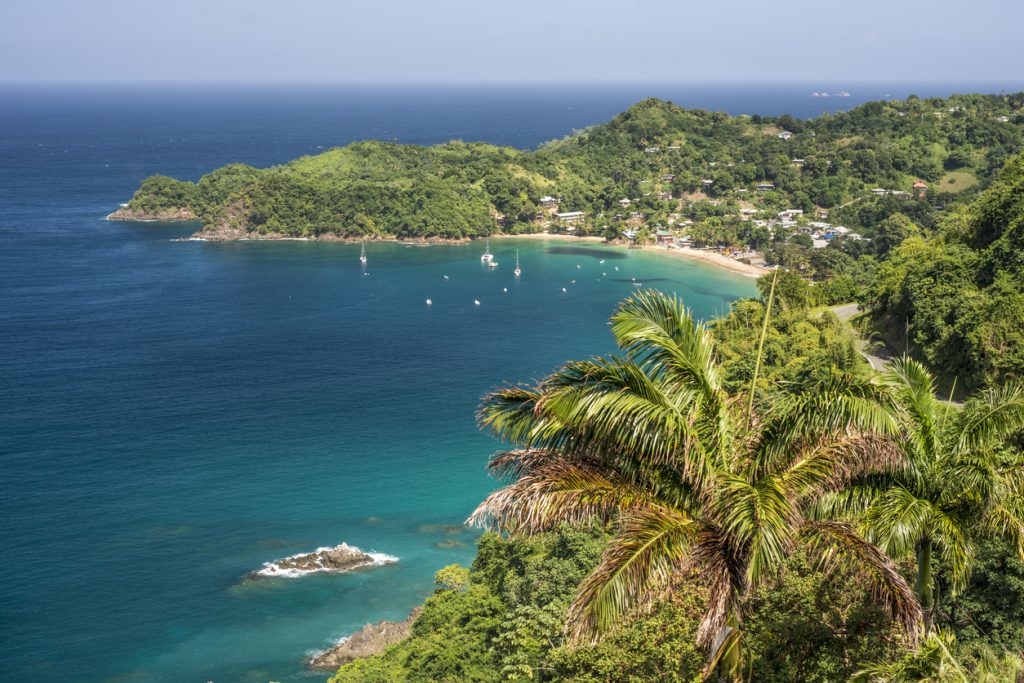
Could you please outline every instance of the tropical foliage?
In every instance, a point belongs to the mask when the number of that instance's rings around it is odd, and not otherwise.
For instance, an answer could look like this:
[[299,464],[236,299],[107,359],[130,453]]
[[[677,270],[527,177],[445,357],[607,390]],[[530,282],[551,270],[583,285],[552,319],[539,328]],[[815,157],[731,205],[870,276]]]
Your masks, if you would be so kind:
[[739,646],[744,599],[783,567],[786,556],[802,546],[824,563],[844,562],[861,571],[876,597],[908,632],[914,632],[921,611],[895,565],[846,522],[808,518],[804,513],[828,492],[842,489],[850,477],[885,473],[902,466],[900,454],[879,436],[895,430],[875,387],[842,374],[799,394],[777,393],[755,414],[746,402],[731,400],[722,385],[709,330],[692,319],[679,301],[649,290],[624,301],[612,318],[612,329],[623,356],[568,363],[535,388],[506,388],[487,397],[481,409],[481,423],[518,448],[494,456],[491,471],[514,481],[482,502],[470,521],[515,534],[543,532],[564,523],[587,524],[598,520],[613,527],[612,536],[599,564],[582,585],[569,613],[569,635],[574,642],[590,641],[615,627],[631,610],[650,606],[680,572],[695,571],[709,588],[708,602],[696,635],[699,643],[712,647],[711,669],[717,664],[733,678],[740,676]]
[[[928,180],[939,198],[984,185],[1010,156],[1024,149],[1022,95],[960,95],[947,99],[919,99],[868,103],[851,111],[804,121],[790,117],[730,116],[722,113],[686,109],[650,98],[607,122],[528,152],[459,140],[430,147],[379,142],[360,142],[263,170],[232,164],[191,182],[159,177],[145,181],[129,204],[140,213],[188,207],[209,227],[226,226],[252,231],[303,235],[472,237],[502,231],[534,231],[541,197],[557,196],[561,211],[580,210],[589,215],[584,230],[616,233],[635,211],[651,224],[664,223],[672,215],[694,219],[693,238],[707,244],[771,246],[779,262],[793,267],[806,262],[808,250],[792,249],[788,233],[773,235],[737,219],[740,204],[768,211],[844,207],[846,222],[871,237],[877,222],[898,211],[926,223],[932,206],[909,195],[914,178]],[[900,198],[872,199],[867,190],[878,186],[907,193]],[[953,168],[960,182],[944,186],[941,180]],[[635,204],[624,212],[618,202],[625,197]],[[771,192],[757,192],[758,183],[772,184]],[[794,134],[787,140],[776,136],[784,130]]]
[[956,594],[966,587],[981,538],[1000,537],[1024,560],[1024,459],[999,451],[1005,437],[1024,427],[1024,389],[1012,384],[985,391],[971,398],[962,408],[953,407],[936,396],[934,379],[923,365],[906,357],[893,362],[882,381],[893,390],[903,428],[901,441],[907,460],[906,469],[859,477],[832,498],[847,510],[863,506],[863,522],[869,537],[894,557],[915,554],[917,566],[916,587],[925,618],[925,630],[929,630],[936,605],[936,578],[932,565],[942,563],[950,592]]

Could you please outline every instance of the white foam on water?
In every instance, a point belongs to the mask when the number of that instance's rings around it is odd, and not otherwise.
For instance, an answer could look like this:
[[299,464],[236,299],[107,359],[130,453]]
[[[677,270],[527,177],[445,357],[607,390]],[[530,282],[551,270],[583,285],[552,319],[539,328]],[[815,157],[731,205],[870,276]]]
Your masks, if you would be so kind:
[[[254,573],[258,575],[269,577],[292,578],[298,578],[312,573],[327,572],[345,573],[352,570],[375,566],[380,566],[398,562],[399,558],[388,554],[375,552],[367,552],[342,542],[339,546],[329,547],[331,546],[319,547],[311,552],[299,553],[274,562],[264,563],[263,568]],[[280,566],[281,562],[317,553],[334,550],[340,548],[363,553],[369,558],[345,570],[339,570],[328,567],[319,567],[310,569],[287,568]]]

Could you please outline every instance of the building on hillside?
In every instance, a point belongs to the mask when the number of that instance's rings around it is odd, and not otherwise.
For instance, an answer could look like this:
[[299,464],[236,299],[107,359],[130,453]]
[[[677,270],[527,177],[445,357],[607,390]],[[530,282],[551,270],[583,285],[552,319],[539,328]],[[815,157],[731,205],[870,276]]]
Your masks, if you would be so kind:
[[651,147],[646,147],[644,151],[649,154],[656,153],[660,151],[660,147],[656,146],[649,146]]
[[702,179],[702,184],[705,188],[710,186],[714,183],[714,179]]
[[658,230],[655,234],[656,240],[658,244],[672,244],[674,240],[674,235],[671,231],[667,230]]
[[997,121],[1004,123],[1008,123],[1009,121],[1009,117],[1005,115],[1002,115],[997,117]]
[[665,174],[661,176],[661,181],[666,182],[672,182],[674,181],[676,176],[673,174]]
[[659,200],[664,201],[669,201],[673,199],[671,192],[659,192],[658,196]]
[[915,198],[922,199],[926,196],[928,189],[928,185],[922,180],[918,179],[913,182],[912,187]]
[[618,201],[619,206],[625,208],[629,207],[631,203],[631,200],[627,198],[623,198]]
[[883,196],[888,194],[890,192],[886,189],[880,188],[873,188],[869,191],[873,194],[877,196]]
[[571,211],[569,212],[565,212],[555,213],[555,216],[559,223],[566,225],[574,225],[582,223],[585,217],[585,213],[581,211]]
[[543,196],[539,201],[539,206],[546,211],[553,212],[557,211],[558,207],[558,201],[556,198],[549,196]]
[[783,130],[777,134],[777,138],[787,141],[793,137],[793,133]]
[[801,158],[792,158],[791,161],[792,164],[798,166],[802,166],[805,164],[805,160]]
[[757,184],[756,189],[761,192],[769,191],[773,191],[775,188],[775,184],[771,183],[764,182]]

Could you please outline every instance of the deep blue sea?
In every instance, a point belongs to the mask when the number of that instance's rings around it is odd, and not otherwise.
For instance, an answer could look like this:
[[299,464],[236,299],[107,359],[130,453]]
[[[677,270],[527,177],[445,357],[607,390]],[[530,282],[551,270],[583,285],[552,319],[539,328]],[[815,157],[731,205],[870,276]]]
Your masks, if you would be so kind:
[[[0,680],[25,682],[316,681],[326,676],[304,670],[306,656],[371,621],[402,618],[432,590],[432,574],[445,564],[472,560],[474,533],[457,526],[493,486],[483,466],[497,444],[475,429],[474,410],[481,395],[497,385],[538,378],[564,360],[612,350],[606,320],[616,302],[642,285],[678,293],[702,317],[718,316],[735,298],[752,295],[753,281],[705,266],[658,255],[535,241],[492,240],[499,268],[481,269],[482,245],[414,247],[370,244],[365,273],[355,246],[290,242],[222,244],[174,241],[195,225],[108,223],[103,217],[128,198],[143,177],[157,172],[191,180],[230,161],[265,166],[366,137],[429,144],[460,137],[526,148],[602,121],[649,94],[732,113],[812,115],[879,97],[999,90],[999,85],[857,86],[843,85],[442,88],[0,86],[0,548]],[[398,563],[354,573],[254,581],[246,575],[269,560],[343,542],[399,557]],[[811,91],[846,87],[850,98],[811,98]],[[524,272],[519,282],[510,273],[518,247]]]

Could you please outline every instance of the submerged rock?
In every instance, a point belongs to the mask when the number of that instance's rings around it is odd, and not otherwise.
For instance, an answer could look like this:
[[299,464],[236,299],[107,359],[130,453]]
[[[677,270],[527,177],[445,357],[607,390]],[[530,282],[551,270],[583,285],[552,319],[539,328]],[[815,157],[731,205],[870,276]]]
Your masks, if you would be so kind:
[[331,648],[314,656],[309,663],[310,667],[317,669],[335,670],[341,666],[356,659],[372,656],[381,652],[388,647],[409,637],[412,624],[422,608],[417,607],[403,622],[384,621],[374,624],[368,624],[351,636],[343,640]]
[[397,558],[380,553],[369,553],[343,543],[333,547],[323,547],[311,552],[292,556],[265,564],[263,568],[254,573],[260,576],[279,576],[294,577],[315,572],[346,572],[363,567],[381,565],[396,562]]

